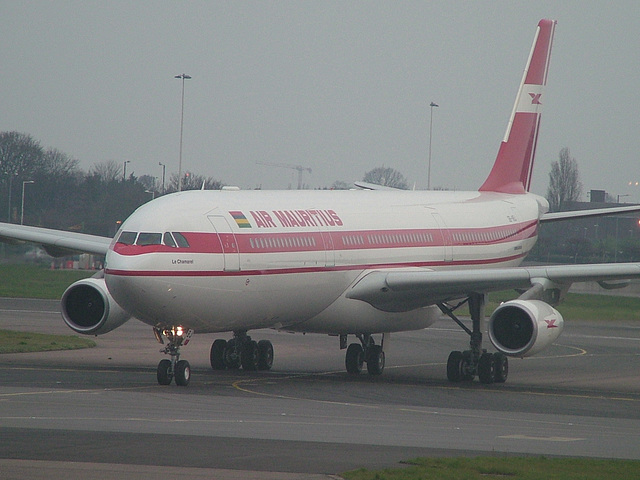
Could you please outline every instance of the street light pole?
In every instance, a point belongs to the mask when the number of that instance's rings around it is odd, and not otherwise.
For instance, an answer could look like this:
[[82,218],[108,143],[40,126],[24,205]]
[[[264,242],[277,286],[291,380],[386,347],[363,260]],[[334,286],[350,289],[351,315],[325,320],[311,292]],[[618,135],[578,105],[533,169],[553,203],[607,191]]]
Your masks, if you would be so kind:
[[126,181],[126,165],[132,161],[130,161],[128,160],[123,162],[123,182]]
[[162,193],[164,196],[165,190],[165,173],[166,165],[160,162],[159,161],[159,165],[162,166]]
[[430,118],[429,141],[428,164],[428,182],[427,189],[431,191],[431,163],[432,141],[432,135],[433,107],[439,107],[439,105],[431,101],[430,106]]
[[22,190],[21,214],[21,220],[20,225],[23,225],[24,221],[24,210],[25,192],[25,188],[26,184],[32,184],[36,183],[32,180],[28,180],[30,181],[23,181]]
[[177,75],[173,78],[182,79],[182,90],[181,113],[180,135],[179,158],[178,186],[178,191],[181,191],[182,187],[182,156],[183,134],[184,105],[184,87],[186,79],[191,79],[192,77],[184,73],[180,74],[182,75]]

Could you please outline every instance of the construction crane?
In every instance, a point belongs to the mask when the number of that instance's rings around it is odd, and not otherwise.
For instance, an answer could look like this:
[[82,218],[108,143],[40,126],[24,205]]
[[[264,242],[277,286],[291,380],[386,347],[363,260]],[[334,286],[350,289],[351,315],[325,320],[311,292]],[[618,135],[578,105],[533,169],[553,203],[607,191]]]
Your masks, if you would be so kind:
[[312,169],[308,167],[297,165],[286,164],[276,163],[256,162],[257,164],[277,167],[293,169],[298,171],[298,185],[297,189],[300,190],[302,189],[302,175],[304,171],[309,171],[307,172],[312,173]]

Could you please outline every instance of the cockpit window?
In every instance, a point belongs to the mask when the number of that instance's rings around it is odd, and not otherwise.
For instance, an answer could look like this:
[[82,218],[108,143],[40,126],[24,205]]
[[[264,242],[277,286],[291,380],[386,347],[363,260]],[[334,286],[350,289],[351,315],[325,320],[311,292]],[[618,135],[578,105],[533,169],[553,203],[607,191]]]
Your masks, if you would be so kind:
[[162,240],[162,234],[158,233],[147,233],[143,232],[139,234],[137,240],[136,245],[142,246],[151,245],[160,245]]
[[181,233],[177,232],[172,232],[174,238],[179,248],[189,248],[189,244],[186,238]]
[[135,242],[137,234],[137,232],[123,231],[119,237],[118,239],[118,243],[122,243],[126,245],[133,245]]
[[163,237],[163,241],[165,245],[171,247],[176,248],[177,246],[174,239],[170,232],[165,232]]

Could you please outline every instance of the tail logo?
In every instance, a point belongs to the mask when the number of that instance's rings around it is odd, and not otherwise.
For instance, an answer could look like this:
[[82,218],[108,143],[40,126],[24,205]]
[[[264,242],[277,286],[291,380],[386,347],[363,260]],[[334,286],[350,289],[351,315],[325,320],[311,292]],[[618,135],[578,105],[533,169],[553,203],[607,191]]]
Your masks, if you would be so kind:
[[531,104],[534,105],[542,105],[540,98],[542,94],[540,93],[529,93],[532,99]]

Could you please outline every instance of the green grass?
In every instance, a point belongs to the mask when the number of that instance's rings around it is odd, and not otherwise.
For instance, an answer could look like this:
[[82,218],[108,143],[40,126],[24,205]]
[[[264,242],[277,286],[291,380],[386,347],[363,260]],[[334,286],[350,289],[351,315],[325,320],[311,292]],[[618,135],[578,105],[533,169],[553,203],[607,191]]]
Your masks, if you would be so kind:
[[554,458],[534,457],[481,457],[471,458],[456,457],[452,458],[421,458],[409,461],[407,467],[374,471],[361,469],[341,474],[346,480],[420,480],[424,479],[455,480],[495,479],[534,480],[544,479],[549,480],[586,480],[640,478],[640,461]]
[[[608,321],[640,321],[640,298],[593,294],[574,294],[570,293],[557,308],[565,320]],[[518,294],[514,291],[490,293],[486,309],[488,315],[503,301],[517,298]]]
[[93,275],[95,271],[69,270],[52,270],[38,265],[10,264],[0,264],[0,297],[27,298],[59,299],[67,287],[76,281]]
[[20,353],[61,350],[69,350],[95,347],[96,343],[89,339],[81,338],[71,335],[54,335],[16,331],[0,330],[0,354],[13,353]]
[[[38,265],[0,264],[0,297],[27,298],[59,299],[67,287],[76,281],[94,275],[94,271],[62,270],[51,270]],[[75,336],[53,335],[27,332],[0,330],[0,354],[79,349],[95,347],[97,345],[92,340]]]

